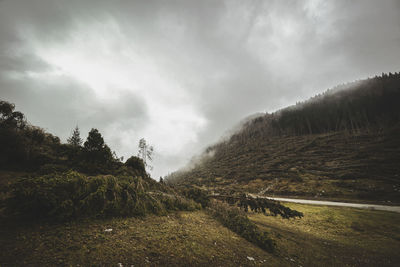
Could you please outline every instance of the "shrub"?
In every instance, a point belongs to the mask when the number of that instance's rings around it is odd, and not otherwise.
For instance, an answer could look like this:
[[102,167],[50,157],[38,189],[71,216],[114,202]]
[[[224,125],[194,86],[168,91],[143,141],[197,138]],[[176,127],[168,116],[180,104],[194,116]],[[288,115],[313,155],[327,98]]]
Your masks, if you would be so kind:
[[126,166],[131,168],[135,170],[141,171],[141,172],[145,173],[145,166],[143,160],[140,158],[135,156],[131,156],[130,158],[126,160],[125,165]]
[[258,198],[249,197],[245,194],[241,194],[240,196],[218,196],[219,199],[232,205],[235,205],[248,213],[249,207],[252,212],[261,212],[267,215],[267,214],[274,216],[280,215],[282,218],[287,219],[294,218],[298,217],[299,218],[303,217],[303,213],[289,208],[281,204],[277,201],[265,198]]
[[239,209],[239,208],[231,206],[226,203],[219,202],[214,200],[215,201],[210,202],[210,210],[213,216],[218,220],[225,226],[234,232],[238,234],[250,242],[254,243],[261,248],[269,252],[273,252],[275,249],[275,242],[269,237],[267,232],[264,232],[258,229],[256,225],[248,219],[244,212]]
[[187,199],[182,197],[178,195],[173,195],[162,193],[160,193],[159,198],[167,210],[180,210],[193,211],[199,209],[201,209],[201,205],[190,199]]
[[182,192],[185,197],[192,199],[198,203],[200,203],[203,208],[207,207],[209,205],[210,199],[208,193],[204,190],[197,188],[193,187],[188,189],[183,189]]
[[176,197],[171,201],[167,201],[162,195],[146,192],[148,185],[147,181],[139,177],[126,176],[118,177],[107,175],[89,177],[73,171],[69,172],[47,175],[31,178],[24,178],[11,185],[11,197],[6,200],[6,207],[8,214],[33,219],[52,219],[60,221],[81,217],[94,217],[127,216],[144,215],[148,213],[158,214],[162,214],[169,210],[191,210],[197,207],[195,203]]

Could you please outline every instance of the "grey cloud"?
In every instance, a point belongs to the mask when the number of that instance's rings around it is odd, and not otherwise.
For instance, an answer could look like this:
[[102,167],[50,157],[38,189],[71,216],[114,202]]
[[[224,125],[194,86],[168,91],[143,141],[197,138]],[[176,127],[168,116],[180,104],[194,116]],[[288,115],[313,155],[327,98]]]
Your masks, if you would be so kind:
[[[86,137],[86,133],[92,128],[97,128],[104,133],[113,124],[121,131],[134,127],[141,128],[145,122],[147,117],[147,111],[141,103],[141,97],[131,93],[131,94],[126,93],[120,96],[117,103],[105,103],[97,98],[91,89],[82,84],[68,78],[60,78],[53,82],[49,82],[45,83],[32,78],[26,78],[19,80],[11,79],[0,75],[0,81],[1,97],[16,104],[18,109],[24,112],[30,122],[43,128],[61,137],[64,142],[69,135],[71,130],[77,125],[81,128],[82,137]],[[106,140],[111,140],[118,144],[119,132],[113,132],[117,140],[110,136],[105,136]]]
[[40,72],[51,71],[53,68],[45,62],[39,58],[34,55],[30,54],[18,54],[9,52],[9,53],[0,53],[0,71],[15,72]]

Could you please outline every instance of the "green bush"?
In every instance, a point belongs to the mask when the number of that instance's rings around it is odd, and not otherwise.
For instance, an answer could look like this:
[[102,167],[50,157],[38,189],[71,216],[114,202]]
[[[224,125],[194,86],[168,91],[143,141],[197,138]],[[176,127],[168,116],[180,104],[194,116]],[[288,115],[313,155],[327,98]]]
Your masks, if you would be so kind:
[[207,207],[209,205],[210,199],[208,193],[204,190],[198,188],[192,187],[193,188],[185,189],[181,190],[183,195],[188,198],[192,199],[198,203],[200,203],[203,208]]
[[187,199],[182,197],[178,195],[170,195],[163,193],[159,194],[159,198],[167,210],[181,210],[192,211],[196,210],[201,209],[201,205],[190,199]]
[[234,232],[238,234],[250,242],[254,243],[261,248],[269,252],[274,252],[276,246],[274,241],[269,237],[267,232],[264,232],[258,229],[256,225],[248,219],[244,212],[239,209],[239,208],[231,206],[229,204],[216,201],[212,201],[210,204],[210,210],[213,216],[218,220],[225,226]]
[[238,196],[232,195],[225,195],[215,196],[219,198],[218,199],[240,208],[247,213],[250,210],[254,212],[261,212],[267,215],[277,216],[278,215],[285,219],[296,218],[296,217],[301,218],[303,217],[303,213],[289,208],[281,204],[277,201],[265,198],[256,198],[250,197],[245,194],[242,194]]
[[11,197],[5,201],[8,214],[33,219],[53,219],[59,221],[81,217],[94,217],[127,216],[144,215],[148,213],[159,214],[163,214],[168,210],[191,210],[195,208],[195,203],[175,197],[175,200],[168,201],[162,194],[154,194],[146,191],[149,186],[147,181],[140,177],[125,176],[117,177],[110,175],[106,175],[90,177],[73,171],[62,173],[58,173],[31,178],[25,178],[17,181],[11,185]]
[[126,166],[132,168],[132,169],[142,171],[144,174],[145,172],[145,166],[143,160],[141,158],[134,156],[132,156],[126,160],[125,165]]

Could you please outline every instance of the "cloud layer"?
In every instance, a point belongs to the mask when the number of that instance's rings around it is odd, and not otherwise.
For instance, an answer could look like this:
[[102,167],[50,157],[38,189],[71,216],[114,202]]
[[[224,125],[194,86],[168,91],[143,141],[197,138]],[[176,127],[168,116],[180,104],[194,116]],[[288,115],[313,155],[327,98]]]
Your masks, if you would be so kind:
[[228,129],[243,118],[255,112],[275,110],[311,96],[337,84],[374,75],[379,73],[400,70],[400,4],[397,0],[373,1],[368,0],[348,1],[173,1],[70,1],[38,0],[30,1],[2,0],[0,4],[0,97],[16,104],[27,116],[29,120],[66,140],[75,125],[79,125],[84,135],[93,127],[98,128],[112,148],[125,157],[137,153],[138,140],[143,137],[155,146],[154,177],[164,175],[181,166],[208,144],[215,141]]

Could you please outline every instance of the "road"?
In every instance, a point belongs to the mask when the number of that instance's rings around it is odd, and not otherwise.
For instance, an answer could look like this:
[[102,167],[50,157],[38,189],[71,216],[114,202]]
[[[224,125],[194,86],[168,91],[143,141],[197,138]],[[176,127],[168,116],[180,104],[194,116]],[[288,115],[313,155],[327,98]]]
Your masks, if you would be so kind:
[[[392,206],[380,205],[370,204],[348,203],[343,202],[325,201],[310,200],[300,199],[280,198],[278,197],[264,197],[266,198],[278,201],[286,202],[290,202],[302,204],[319,205],[333,206],[344,207],[348,207],[366,209],[375,210],[390,211],[400,213],[400,206]],[[261,197],[259,196],[250,194],[254,197]]]

